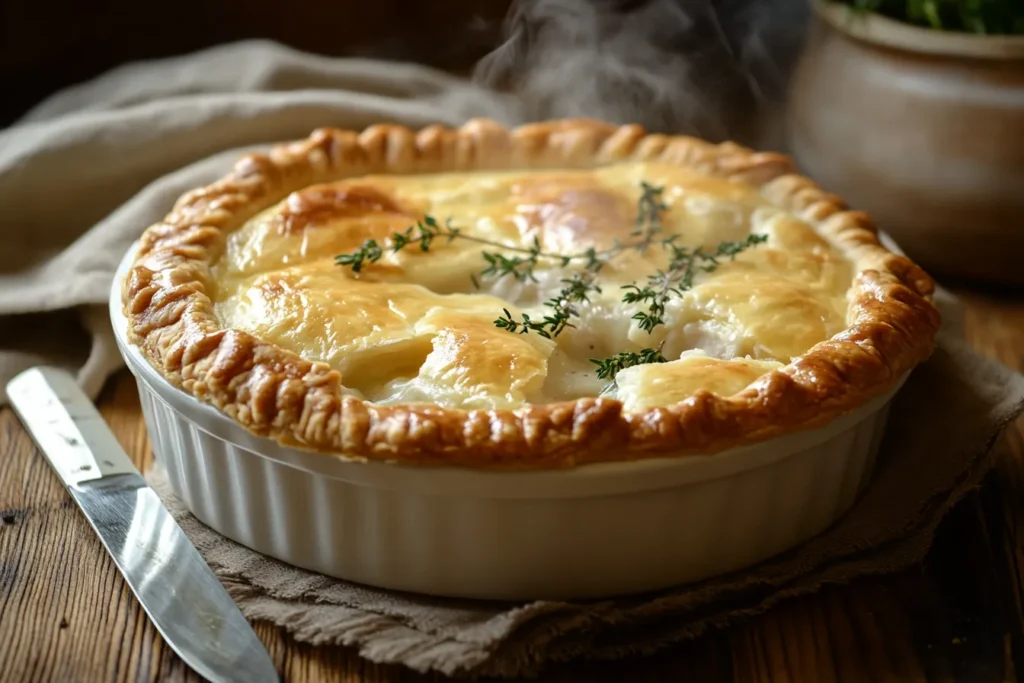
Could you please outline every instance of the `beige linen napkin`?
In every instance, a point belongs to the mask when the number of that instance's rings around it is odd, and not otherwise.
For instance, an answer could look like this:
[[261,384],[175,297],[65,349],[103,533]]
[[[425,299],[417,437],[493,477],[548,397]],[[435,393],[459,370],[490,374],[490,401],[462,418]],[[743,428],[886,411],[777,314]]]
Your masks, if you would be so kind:
[[251,41],[220,47],[184,57],[126,66],[55,96],[0,133],[0,382],[0,386],[21,369],[43,361],[74,369],[87,393],[95,397],[107,376],[121,365],[103,307],[117,262],[146,226],[162,217],[180,194],[224,174],[243,151],[271,143],[305,137],[316,127],[331,126],[360,129],[385,120],[420,127],[434,123],[457,125],[474,116],[487,116],[509,124],[518,121],[514,102],[437,71],[413,65],[307,55],[269,42]]

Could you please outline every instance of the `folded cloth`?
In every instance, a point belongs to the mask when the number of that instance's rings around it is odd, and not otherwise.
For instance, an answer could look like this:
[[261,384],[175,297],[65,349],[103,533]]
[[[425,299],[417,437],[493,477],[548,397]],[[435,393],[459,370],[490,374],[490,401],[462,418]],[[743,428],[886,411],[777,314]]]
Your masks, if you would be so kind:
[[241,154],[278,142],[302,138],[319,126],[361,129],[385,121],[420,127],[435,123],[457,125],[474,116],[486,116],[511,125],[519,120],[516,102],[438,71],[414,65],[355,59],[333,59],[301,53],[267,41],[246,41],[172,59],[129,65],[51,97],[0,134],[0,233],[5,247],[0,251],[0,386],[23,368],[43,361],[75,370],[84,389],[94,398],[109,374],[121,366],[104,307],[115,268],[122,255],[145,227],[163,217],[180,194],[223,175]]

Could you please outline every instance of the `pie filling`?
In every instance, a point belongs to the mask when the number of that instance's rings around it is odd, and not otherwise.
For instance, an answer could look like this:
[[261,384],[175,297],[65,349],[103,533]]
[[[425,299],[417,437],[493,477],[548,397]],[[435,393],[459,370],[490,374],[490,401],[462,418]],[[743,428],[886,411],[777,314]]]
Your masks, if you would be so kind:
[[[457,409],[504,409],[607,394],[622,400],[626,412],[674,404],[703,389],[727,397],[847,327],[848,300],[854,269],[843,254],[806,222],[766,201],[755,188],[667,164],[629,163],[589,170],[510,171],[357,177],[299,190],[230,234],[225,253],[215,267],[215,310],[224,327],[241,329],[308,359],[337,368],[347,392],[378,404],[430,403]],[[389,251],[388,237],[430,216],[458,227],[462,234],[529,249],[536,239],[545,253],[574,254],[628,240],[635,227],[643,182],[662,188],[661,238],[677,234],[676,244],[713,251],[722,241],[741,241],[752,233],[768,238],[708,272],[696,273],[692,286],[670,298],[661,324],[649,333],[631,316],[645,305],[623,303],[623,286],[642,283],[668,264],[663,248],[629,249],[610,259],[595,280],[600,289],[578,305],[571,326],[553,338],[510,332],[495,325],[506,309],[513,318],[541,319],[551,311],[545,305],[583,265],[540,259],[532,280],[479,275],[487,265],[481,252],[501,250],[464,239],[437,238],[426,252],[417,248]],[[656,348],[668,362],[630,366],[611,379],[599,377],[593,360]],[[335,256],[357,251],[370,238],[384,246],[384,256],[357,271],[335,263]]]

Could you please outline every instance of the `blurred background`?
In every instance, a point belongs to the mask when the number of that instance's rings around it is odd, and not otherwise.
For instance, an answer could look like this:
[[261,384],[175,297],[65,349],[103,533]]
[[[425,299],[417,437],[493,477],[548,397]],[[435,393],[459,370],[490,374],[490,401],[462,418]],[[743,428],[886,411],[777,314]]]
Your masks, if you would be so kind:
[[268,38],[305,51],[332,56],[363,56],[415,62],[467,74],[475,62],[500,42],[502,21],[510,9],[511,0],[442,0],[435,2],[400,0],[183,0],[156,5],[132,0],[54,0],[45,3],[28,0],[1,0],[0,5],[0,82],[5,86],[0,101],[0,125],[9,125],[16,117],[51,92],[88,79],[125,62],[185,54],[202,48],[249,38]]

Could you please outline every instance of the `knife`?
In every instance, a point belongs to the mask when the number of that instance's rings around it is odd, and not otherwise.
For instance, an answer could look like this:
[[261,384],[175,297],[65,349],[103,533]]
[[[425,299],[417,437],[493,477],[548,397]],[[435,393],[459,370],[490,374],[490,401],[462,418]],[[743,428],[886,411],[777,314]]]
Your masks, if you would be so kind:
[[211,681],[258,683],[280,680],[268,652],[209,567],[129,459],[91,401],[82,393],[71,374],[54,367],[37,367],[22,372],[7,384],[8,399],[26,428],[92,526],[142,606],[169,646],[196,672]]

